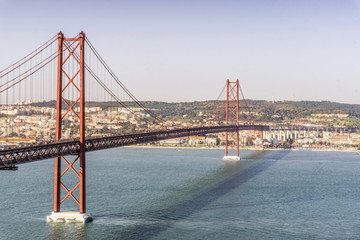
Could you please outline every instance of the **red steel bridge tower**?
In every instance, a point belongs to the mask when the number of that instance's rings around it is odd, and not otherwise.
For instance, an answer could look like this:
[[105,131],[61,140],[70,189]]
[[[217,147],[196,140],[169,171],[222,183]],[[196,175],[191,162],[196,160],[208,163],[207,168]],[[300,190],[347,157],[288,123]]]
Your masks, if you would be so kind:
[[239,153],[239,81],[237,78],[236,82],[230,82],[228,79],[226,86],[227,90],[226,97],[226,126],[232,125],[236,125],[236,131],[232,132],[226,131],[225,154],[222,160],[233,160],[237,161],[240,160]]
[[[62,31],[58,35],[58,59],[57,82],[57,103],[56,126],[56,140],[62,140],[62,123],[67,116],[70,115],[75,118],[79,125],[79,153],[71,160],[67,159],[63,156],[55,158],[54,196],[54,208],[52,214],[46,219],[49,221],[63,221],[86,222],[92,220],[91,216],[86,213],[86,187],[85,178],[86,174],[85,159],[85,76],[84,47],[85,35],[82,31],[76,38],[64,38]],[[79,207],[79,212],[61,212],[61,204],[68,198],[72,198]],[[68,188],[62,180],[64,176],[68,172],[74,172],[78,181],[73,188]],[[74,99],[70,100],[64,96],[65,92],[71,92]],[[73,165],[78,162],[79,167],[77,171]],[[62,172],[62,162],[66,167]],[[66,193],[61,196],[61,190]]]

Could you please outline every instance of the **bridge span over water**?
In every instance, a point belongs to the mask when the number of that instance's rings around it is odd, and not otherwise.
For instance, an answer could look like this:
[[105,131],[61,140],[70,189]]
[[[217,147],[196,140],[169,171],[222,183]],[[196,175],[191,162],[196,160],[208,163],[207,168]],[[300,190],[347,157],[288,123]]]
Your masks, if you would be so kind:
[[[269,131],[269,126],[263,125],[230,125],[228,126],[216,126],[204,127],[186,128],[163,131],[159,131],[133,134],[96,138],[88,138],[85,142],[85,151],[88,152],[131,145],[148,143],[168,139],[220,132],[250,130],[265,131]],[[69,155],[78,155],[80,151],[80,141],[76,140],[68,140],[66,141],[58,141],[40,145],[17,148],[0,151],[0,168],[9,167],[20,164],[28,163],[41,160]]]
[[[65,38],[61,31],[39,48],[0,72],[0,113],[8,119],[0,121],[3,127],[0,131],[1,136],[9,137],[20,135],[25,138],[30,135],[39,142],[30,146],[7,149],[0,151],[0,168],[5,168],[20,164],[28,163],[45,159],[55,158],[54,184],[54,206],[52,214],[46,219],[50,221],[58,221],[85,222],[92,219],[86,213],[86,152],[189,136],[220,132],[225,132],[225,157],[231,152],[239,158],[239,131],[246,130],[256,130],[262,133],[271,130],[268,125],[240,124],[239,95],[241,94],[248,109],[247,105],[238,80],[231,82],[228,79],[222,93],[226,87],[226,113],[225,125],[185,128],[170,130],[165,130],[166,122],[152,111],[146,108],[124,85],[105,62],[83,32],[72,38]],[[89,109],[84,103],[107,103],[104,109],[116,109],[116,114],[110,116],[111,119],[100,124],[98,120],[106,117],[98,115],[91,119]],[[79,211],[71,214],[61,211],[61,205],[64,201],[73,199],[79,207]],[[98,127],[105,128],[109,127],[108,136],[94,138],[90,136],[103,136],[103,132],[93,130]],[[71,176],[75,178],[76,184],[70,186],[65,186],[66,178]],[[48,100],[56,101],[56,108],[51,109],[45,106]],[[30,116],[40,114],[50,118],[33,120]],[[140,127],[135,134],[120,134],[126,132],[136,132],[131,126]],[[27,124],[26,120],[30,122],[41,122],[36,126]],[[25,102],[35,103],[39,105],[21,104]],[[45,139],[51,142],[44,144],[40,143]],[[125,111],[122,118],[115,115],[122,115],[121,111]],[[98,113],[96,109],[101,107],[90,106]],[[136,112],[136,108],[140,109],[141,113]],[[76,138],[76,140],[65,140],[70,138]],[[68,171],[75,174],[66,174]],[[13,120],[19,116],[18,121]]]

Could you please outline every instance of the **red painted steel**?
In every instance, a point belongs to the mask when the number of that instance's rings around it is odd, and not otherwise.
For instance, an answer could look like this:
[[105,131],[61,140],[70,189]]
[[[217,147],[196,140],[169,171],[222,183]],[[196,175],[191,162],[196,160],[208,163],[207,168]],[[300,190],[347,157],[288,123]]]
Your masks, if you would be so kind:
[[[265,125],[231,125],[225,126],[212,126],[189,128],[150,132],[123,135],[119,135],[108,137],[103,137],[86,139],[85,146],[85,151],[88,152],[138,144],[142,144],[151,142],[183,137],[203,135],[212,133],[241,130],[269,131],[270,127]],[[51,158],[72,155],[79,155],[80,149],[80,142],[77,140],[62,140],[39,145],[26,146],[4,150],[0,150],[0,168],[4,168],[13,166]],[[71,168],[72,164],[69,164],[67,168]],[[319,131],[325,131],[324,127],[323,129],[319,129]]]
[[85,214],[86,210],[86,194],[85,171],[85,79],[84,56],[84,47],[85,35],[82,31],[79,36],[80,42],[80,155],[79,153],[80,159],[80,212]]
[[[229,113],[228,115],[229,111],[229,80],[228,78],[226,85],[227,90],[226,97],[226,125],[229,125]],[[228,152],[228,131],[226,131],[225,135],[226,139],[225,146],[225,156],[227,156]]]
[[[60,140],[61,138],[61,119],[62,99],[61,101],[62,95],[62,60],[63,52],[62,48],[63,42],[63,35],[61,31],[58,35],[58,60],[57,83],[57,104],[56,127],[56,140]],[[57,157],[55,160],[55,165],[54,188],[54,212],[59,212],[60,210],[60,182],[61,174],[60,176],[61,170],[61,157]]]
[[[62,125],[61,122],[71,112],[79,121],[80,129],[79,136],[79,149],[78,156],[73,161],[69,162],[64,156],[60,157],[56,157],[55,162],[54,200],[54,212],[59,212],[61,209],[61,204],[70,196],[79,206],[79,210],[82,214],[86,212],[85,169],[85,96],[84,49],[85,35],[82,31],[77,38],[65,38],[61,32],[58,35],[58,61],[57,94],[56,140],[61,140]],[[61,180],[65,173],[70,170],[79,178],[79,182],[72,189],[68,189]],[[63,96],[64,91],[71,88],[80,95],[71,105]],[[71,58],[74,66],[70,66],[74,69],[78,69],[78,71],[65,71],[65,63],[69,61],[72,65]],[[79,198],[76,198],[72,193],[79,187]],[[61,187],[67,192],[66,196],[61,199]],[[80,111],[79,115],[74,109],[75,104],[79,104]],[[65,170],[61,173],[61,163],[65,163],[67,166]],[[79,172],[74,168],[74,164],[79,160]],[[79,78],[78,86],[74,81]],[[63,59],[65,53],[68,53],[67,57]],[[63,85],[64,80],[68,82]],[[70,72],[74,75],[69,76]],[[65,109],[63,109],[63,103],[64,103]]]
[[235,132],[232,132],[226,131],[225,138],[226,138],[225,145],[225,156],[228,156],[229,152],[234,152],[238,157],[239,155],[239,79],[235,82],[231,82],[227,79],[227,85],[226,108],[226,125],[236,125],[237,127]]

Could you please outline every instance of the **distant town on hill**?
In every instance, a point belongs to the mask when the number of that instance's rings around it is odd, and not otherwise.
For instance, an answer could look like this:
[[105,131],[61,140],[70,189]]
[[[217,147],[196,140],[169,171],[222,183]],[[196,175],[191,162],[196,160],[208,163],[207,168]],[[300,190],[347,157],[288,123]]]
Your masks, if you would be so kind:
[[[341,149],[347,149],[356,150],[360,149],[360,105],[335,103],[326,101],[282,101],[272,102],[257,100],[243,100],[239,103],[241,124],[257,124],[268,125],[279,130],[265,131],[264,135],[256,130],[240,131],[240,142],[242,146],[260,146],[264,145],[304,148]],[[224,125],[226,117],[226,108],[225,101],[203,101],[171,103],[152,101],[145,101],[138,104],[131,102],[122,102],[121,104],[113,102],[87,102],[85,107],[86,129],[86,136],[91,138],[140,133],[151,131],[161,131],[174,129]],[[0,105],[0,148],[4,149],[15,147],[30,146],[34,144],[51,142],[56,140],[56,101],[51,101],[32,103],[20,103],[8,105]],[[223,147],[225,143],[225,132],[148,143],[155,146],[172,146]],[[65,99],[63,112],[71,111],[67,117],[62,119],[62,139],[77,139],[79,135],[79,127],[77,115],[80,110],[78,104]],[[235,103],[231,102],[230,110],[236,108]],[[291,125],[291,131],[283,129]],[[327,131],[328,127],[332,127],[333,131]],[[153,111],[144,110],[142,106]],[[65,108],[71,105],[71,110]],[[298,126],[297,131],[292,128]],[[321,128],[326,130],[321,132]],[[234,124],[233,120],[230,124]]]
[[[342,126],[356,128],[360,125],[360,104],[349,104],[326,101],[276,101],[274,102],[262,100],[240,100],[241,121],[248,121],[279,124],[291,124],[295,122],[302,122],[312,124],[331,126]],[[208,116],[211,116],[218,121],[225,120],[225,101],[218,101],[210,100],[208,101],[180,102],[173,103],[154,101],[143,101],[142,104],[153,111],[156,115],[161,116],[164,120],[169,121],[191,122],[204,119]],[[114,107],[118,103],[100,102],[89,102],[86,107],[99,107],[103,108]],[[43,103],[32,103],[32,105],[41,106],[55,107],[55,100]],[[138,107],[134,102],[124,102],[129,107]]]

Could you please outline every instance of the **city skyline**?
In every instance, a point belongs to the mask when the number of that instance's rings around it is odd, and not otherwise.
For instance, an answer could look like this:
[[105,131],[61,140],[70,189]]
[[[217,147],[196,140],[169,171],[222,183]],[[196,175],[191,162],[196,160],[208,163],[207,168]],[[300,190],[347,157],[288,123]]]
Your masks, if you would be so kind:
[[0,0],[0,29],[2,36],[0,70],[21,58],[61,30],[67,36],[75,35],[83,30],[119,78],[140,101],[150,100],[171,102],[215,100],[227,79],[234,80],[239,79],[246,98],[252,99],[277,100],[325,100],[347,103],[360,103],[358,97],[360,72],[357,67],[360,57],[360,46],[358,28],[360,21],[359,14],[360,1],[228,1],[176,1],[172,2],[160,1],[106,1],[79,1],[75,3],[68,1],[12,1]]

